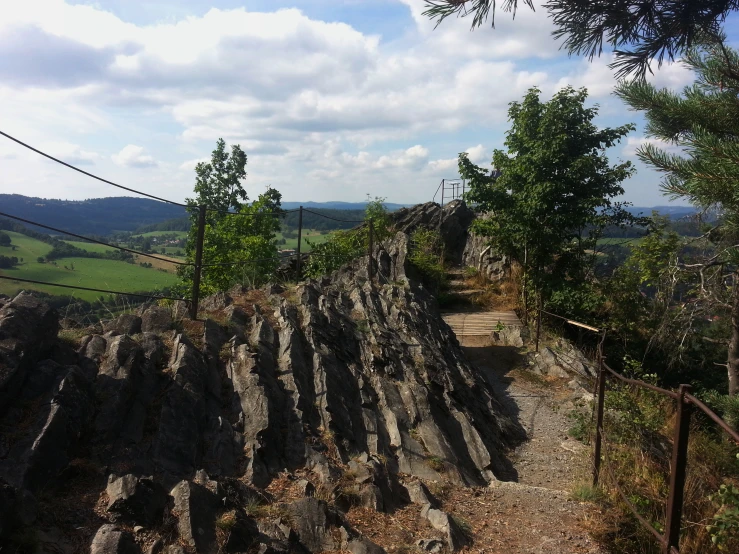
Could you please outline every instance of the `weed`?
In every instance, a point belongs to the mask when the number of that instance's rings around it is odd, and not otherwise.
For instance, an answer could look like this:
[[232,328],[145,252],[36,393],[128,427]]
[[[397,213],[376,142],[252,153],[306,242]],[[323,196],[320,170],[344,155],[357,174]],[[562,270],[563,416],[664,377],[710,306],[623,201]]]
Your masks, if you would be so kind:
[[571,499],[582,502],[589,502],[594,503],[602,501],[605,497],[601,489],[585,483],[581,483],[575,485],[571,493]]
[[247,516],[255,518],[259,518],[264,517],[268,515],[269,507],[262,502],[259,498],[255,497],[250,497],[246,503],[243,508]]
[[590,436],[590,419],[582,410],[573,410],[566,415],[571,422],[571,425],[567,432],[569,436],[581,442],[588,444]]
[[81,339],[90,333],[85,329],[63,329],[59,331],[58,336],[59,340],[67,344],[75,349],[79,347],[79,343]]
[[452,491],[452,486],[447,483],[438,481],[434,481],[426,484],[431,494],[443,503],[448,498]]
[[217,518],[215,523],[217,528],[222,530],[227,531],[231,530],[237,523],[236,513],[233,509],[232,511],[226,512],[222,514]]
[[356,322],[356,326],[358,331],[362,333],[366,334],[370,332],[370,326],[367,320],[365,319],[361,319]]
[[446,469],[445,462],[439,457],[435,456],[431,456],[426,459],[426,463],[429,468],[439,473],[443,473]]

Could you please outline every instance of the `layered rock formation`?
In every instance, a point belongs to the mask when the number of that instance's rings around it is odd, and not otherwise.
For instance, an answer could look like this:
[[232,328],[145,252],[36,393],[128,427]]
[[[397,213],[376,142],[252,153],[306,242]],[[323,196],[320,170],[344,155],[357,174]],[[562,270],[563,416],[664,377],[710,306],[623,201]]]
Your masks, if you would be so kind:
[[[17,544],[30,532],[41,547],[51,540],[60,551],[123,552],[277,552],[346,549],[359,553],[382,550],[353,531],[341,513],[354,503],[388,512],[419,497],[417,479],[450,481],[464,485],[484,485],[507,473],[506,445],[520,438],[520,430],[505,416],[489,385],[464,358],[455,337],[439,316],[435,300],[418,284],[408,263],[409,231],[436,216],[427,205],[407,214],[396,237],[375,249],[376,282],[368,281],[368,258],[361,259],[326,278],[289,287],[272,286],[262,290],[237,289],[206,299],[207,313],[198,321],[173,318],[182,308],[152,306],[76,334],[67,330],[58,338],[58,314],[24,292],[0,307],[0,543]],[[444,238],[455,253],[464,243],[471,216],[462,205],[448,207],[442,222]],[[423,509],[452,549],[463,544],[452,520],[428,501]]]

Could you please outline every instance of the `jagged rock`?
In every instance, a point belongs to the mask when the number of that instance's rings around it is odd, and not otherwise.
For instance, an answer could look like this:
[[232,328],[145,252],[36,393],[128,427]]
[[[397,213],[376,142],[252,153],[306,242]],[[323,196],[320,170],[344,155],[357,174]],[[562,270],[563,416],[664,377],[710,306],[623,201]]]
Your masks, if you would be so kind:
[[361,488],[359,495],[361,505],[366,508],[370,508],[376,511],[385,511],[382,492],[379,487],[373,484],[367,484]]
[[218,508],[218,501],[211,491],[201,485],[186,481],[182,481],[174,487],[170,493],[174,500],[174,506],[173,510],[179,520],[177,526],[180,538],[188,545],[193,548],[199,553],[211,553],[215,548],[215,530],[216,512]]
[[421,512],[421,517],[427,519],[432,526],[437,530],[444,533],[447,546],[453,551],[459,550],[469,542],[465,534],[453,518],[446,513],[440,510],[432,508],[430,505],[425,505]]
[[138,389],[143,385],[144,359],[143,352],[139,344],[127,335],[114,336],[108,343],[105,356],[96,379],[95,388],[96,396],[99,402],[99,410],[95,421],[96,437],[98,441],[108,440],[118,435],[129,420],[129,415],[133,408],[132,401]]
[[103,322],[103,333],[112,333],[115,335],[134,335],[141,332],[142,318],[134,314],[122,314],[116,319]]
[[309,481],[305,479],[300,479],[297,484],[297,488],[300,494],[305,497],[314,496],[316,489],[314,485]]
[[209,376],[207,367],[200,352],[182,335],[178,335],[174,344],[169,370],[174,376],[171,386],[166,395],[162,406],[156,445],[155,461],[167,473],[176,478],[192,475],[198,464],[204,433],[207,423],[207,405],[205,397]]
[[494,343],[498,345],[507,346],[522,347],[524,343],[524,339],[528,339],[528,334],[525,328],[514,326],[505,326],[501,329],[493,332],[491,337]]
[[342,527],[343,522],[338,512],[327,505],[324,501],[309,497],[298,501],[288,506],[292,528],[299,538],[300,542],[311,552],[319,552],[327,550],[341,549],[341,542],[335,539],[330,528]]
[[201,300],[199,308],[209,312],[221,310],[232,304],[233,300],[229,294],[225,292],[219,292]]
[[15,397],[21,387],[27,372],[55,342],[58,331],[58,313],[46,304],[25,292],[20,292],[13,300],[0,307],[0,415],[6,410],[8,405]]
[[422,539],[417,541],[416,545],[420,550],[434,554],[438,554],[442,552],[444,548],[444,542],[438,539]]
[[60,329],[66,329],[64,330],[73,329],[79,329],[83,327],[83,325],[75,319],[67,317],[63,317],[59,322]]
[[79,367],[66,368],[65,375],[48,395],[49,401],[35,416],[26,435],[20,440],[14,443],[7,457],[0,461],[0,476],[18,488],[24,487],[35,492],[45,487],[66,467],[89,423],[93,409],[91,385]]
[[152,478],[140,478],[131,474],[118,477],[114,475],[109,476],[106,492],[109,498],[107,511],[113,515],[115,521],[120,520],[150,526],[161,519],[167,500],[167,493],[159,484],[154,482]]
[[145,333],[148,332],[163,332],[172,328],[173,322],[171,312],[168,308],[157,306],[151,306],[145,310],[141,317],[141,331]]
[[422,481],[414,481],[405,485],[405,488],[412,503],[423,506],[428,505],[434,508],[438,507],[438,501],[428,489]]
[[99,528],[92,540],[90,548],[90,554],[140,554],[141,552],[132,535],[128,532],[121,529],[115,525],[109,524],[105,524]]
[[162,365],[166,358],[166,349],[163,341],[158,335],[152,332],[144,332],[139,342],[145,357],[154,367],[158,367]]
[[97,334],[93,334],[85,336],[82,340],[79,351],[81,355],[97,363],[101,361],[104,356],[107,349],[107,342],[105,338]]
[[0,538],[10,534],[11,530],[20,526],[29,526],[33,524],[36,518],[38,505],[35,497],[28,491],[24,489],[18,489],[0,478]]

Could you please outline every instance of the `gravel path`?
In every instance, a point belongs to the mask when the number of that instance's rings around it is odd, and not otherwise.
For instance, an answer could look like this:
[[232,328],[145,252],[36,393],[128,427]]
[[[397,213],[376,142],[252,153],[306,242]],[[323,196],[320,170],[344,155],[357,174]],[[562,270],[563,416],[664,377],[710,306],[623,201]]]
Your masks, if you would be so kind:
[[[583,444],[568,437],[567,433],[571,423],[563,406],[568,403],[572,392],[566,386],[567,380],[546,380],[527,371],[525,361],[517,348],[492,346],[486,338],[465,336],[461,341],[467,356],[486,376],[511,414],[515,416],[526,432],[528,440],[521,444],[511,455],[516,473],[508,482],[499,482],[487,489],[476,491],[478,506],[463,489],[454,491],[446,507],[472,523],[477,540],[470,551],[481,552],[583,554],[599,554],[603,551],[587,534],[588,521],[596,509],[593,505],[573,501],[570,497],[575,484],[588,480],[588,455]],[[481,519],[479,503],[488,505]]]

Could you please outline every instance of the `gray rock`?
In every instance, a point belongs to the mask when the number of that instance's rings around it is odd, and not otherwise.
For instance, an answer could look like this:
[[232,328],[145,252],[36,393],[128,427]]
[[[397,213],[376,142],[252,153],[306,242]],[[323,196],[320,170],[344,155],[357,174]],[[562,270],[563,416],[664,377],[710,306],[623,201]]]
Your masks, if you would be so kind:
[[106,492],[109,499],[107,511],[113,515],[114,519],[142,525],[150,526],[161,520],[167,500],[167,494],[161,485],[146,477],[140,478],[131,474],[118,477],[114,475],[109,476]]
[[90,554],[140,554],[141,552],[132,535],[128,532],[121,529],[115,525],[109,524],[105,524],[99,528],[92,540],[90,548]]
[[41,301],[23,291],[0,309],[0,415],[5,411],[20,389],[27,372],[36,362],[40,360],[56,340],[59,327],[57,312]]
[[416,480],[405,485],[405,488],[411,501],[415,504],[423,506],[428,505],[435,508],[439,505],[438,501],[427,488],[423,482]]
[[214,550],[216,538],[215,528],[216,514],[218,507],[218,501],[211,491],[201,485],[186,481],[182,481],[174,487],[170,493],[174,500],[173,512],[177,515],[178,521],[177,526],[180,538],[189,546],[193,548],[199,553],[209,553]]
[[302,496],[308,497],[310,496],[314,496],[316,488],[311,482],[305,479],[298,480],[297,486],[298,490]]
[[434,528],[444,534],[447,545],[452,551],[457,551],[469,543],[468,538],[455,521],[455,520],[446,513],[440,510],[432,508],[429,504],[422,508],[421,517],[427,519]]
[[112,333],[115,335],[134,335],[141,332],[142,318],[134,314],[122,314],[116,319],[103,322],[103,333]]
[[301,544],[311,552],[320,552],[326,550],[333,550],[341,548],[341,542],[336,540],[330,528],[341,527],[343,522],[339,514],[323,501],[313,498],[305,498],[288,506],[292,528],[299,538]]
[[170,309],[158,306],[151,306],[141,315],[141,332],[163,332],[172,329],[173,325],[172,315]]
[[416,542],[416,546],[421,550],[433,554],[437,554],[441,553],[444,549],[444,542],[438,539],[422,539]]

